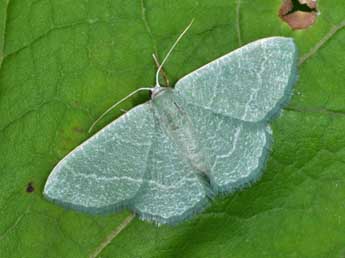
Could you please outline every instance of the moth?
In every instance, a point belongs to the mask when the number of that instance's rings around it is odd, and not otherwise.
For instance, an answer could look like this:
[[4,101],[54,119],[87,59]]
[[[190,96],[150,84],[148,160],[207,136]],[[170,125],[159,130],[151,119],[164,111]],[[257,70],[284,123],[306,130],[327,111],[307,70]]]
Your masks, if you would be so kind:
[[149,101],[133,108],[124,114],[77,147],[58,163],[49,176],[44,189],[44,196],[64,206],[91,213],[102,213],[128,209],[137,214],[141,219],[151,221],[158,224],[175,224],[187,219],[203,210],[215,195],[234,192],[256,181],[260,176],[269,151],[272,135],[269,123],[289,100],[297,75],[297,48],[292,38],[271,37],[254,41],[207,64],[178,80],[174,88],[160,86],[158,82],[158,73],[161,67],[157,71],[156,86],[149,89],[152,93]]

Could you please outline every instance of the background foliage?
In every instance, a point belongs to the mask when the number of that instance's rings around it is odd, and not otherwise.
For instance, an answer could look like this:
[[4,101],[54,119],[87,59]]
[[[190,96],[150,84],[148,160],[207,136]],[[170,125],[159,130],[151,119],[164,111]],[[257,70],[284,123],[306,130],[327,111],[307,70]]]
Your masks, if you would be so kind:
[[[320,15],[314,25],[306,30],[293,32],[278,18],[279,0],[210,0],[139,0],[131,1],[109,0],[0,0],[0,219],[0,258],[36,257],[88,257],[128,214],[124,213],[105,216],[93,216],[66,210],[43,199],[41,194],[46,179],[54,165],[72,149],[88,137],[87,129],[100,113],[113,103],[138,87],[153,85],[155,68],[151,55],[155,51],[161,59],[179,33],[195,17],[195,23],[165,66],[170,81],[174,83],[180,77],[200,66],[250,41],[273,35],[292,36],[296,41],[302,57],[306,57],[299,70],[300,75],[292,101],[279,118],[273,123],[274,139],[273,151],[262,179],[252,187],[228,197],[217,199],[211,207],[194,219],[175,227],[157,227],[136,219],[102,251],[101,257],[117,258],[148,257],[191,257],[195,258],[218,257],[263,257],[345,257],[345,75],[344,71],[345,31],[345,2],[341,0],[319,1]],[[148,99],[146,93],[128,102],[123,108],[128,109]],[[115,111],[99,125],[98,130],[119,115],[121,111]],[[30,181],[34,192],[26,192]]]

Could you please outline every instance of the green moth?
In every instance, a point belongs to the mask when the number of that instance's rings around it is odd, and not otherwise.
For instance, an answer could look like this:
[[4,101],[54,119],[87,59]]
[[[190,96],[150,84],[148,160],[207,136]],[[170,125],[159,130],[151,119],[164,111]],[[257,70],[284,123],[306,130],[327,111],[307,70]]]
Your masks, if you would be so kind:
[[158,84],[158,70],[156,87],[150,88],[152,95],[151,100],[132,109],[114,121],[76,148],[57,164],[49,176],[44,189],[44,196],[64,206],[91,213],[101,213],[129,209],[136,213],[141,219],[152,221],[158,224],[176,224],[203,210],[215,195],[222,193],[230,193],[254,182],[260,177],[268,152],[272,136],[269,123],[289,99],[297,74],[297,50],[292,38],[272,37],[255,41],[217,59],[185,76],[177,82],[174,89],[163,87]]

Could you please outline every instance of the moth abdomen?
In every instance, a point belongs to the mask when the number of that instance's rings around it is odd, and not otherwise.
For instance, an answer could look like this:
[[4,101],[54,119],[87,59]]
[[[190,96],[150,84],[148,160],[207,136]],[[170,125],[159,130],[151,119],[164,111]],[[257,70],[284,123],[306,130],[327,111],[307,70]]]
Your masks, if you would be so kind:
[[187,159],[194,168],[205,174],[209,171],[209,167],[206,154],[200,143],[196,130],[191,123],[191,120],[188,114],[184,110],[183,105],[179,103],[171,90],[167,90],[167,91],[158,96],[152,101],[154,108],[154,113],[163,132],[174,142],[182,157]]

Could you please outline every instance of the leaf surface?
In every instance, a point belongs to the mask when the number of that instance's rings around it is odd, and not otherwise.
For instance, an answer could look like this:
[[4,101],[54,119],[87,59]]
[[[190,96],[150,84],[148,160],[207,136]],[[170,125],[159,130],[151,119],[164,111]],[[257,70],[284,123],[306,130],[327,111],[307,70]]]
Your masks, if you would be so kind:
[[[319,1],[320,14],[315,24],[306,30],[293,32],[278,17],[280,1],[246,1],[236,0],[194,1],[190,0],[164,1],[43,0],[37,1],[2,0],[0,4],[0,186],[0,257],[12,258],[23,257],[87,257],[103,246],[101,257],[117,258],[142,257],[191,257],[196,258],[219,257],[276,257],[343,257],[345,253],[345,129],[345,89],[344,85],[345,5],[344,1]],[[268,36],[289,36],[295,39],[300,50],[301,62],[299,69],[300,77],[289,105],[273,124],[274,140],[273,149],[262,179],[251,187],[233,195],[217,199],[205,212],[190,221],[174,227],[158,227],[135,219],[111,241],[107,240],[129,214],[125,212],[104,216],[92,216],[64,209],[44,199],[42,192],[46,179],[55,164],[76,146],[89,137],[86,130],[98,116],[112,104],[138,87],[154,85],[155,66],[151,54],[156,53],[161,60],[171,44],[193,17],[196,22],[166,64],[165,70],[172,85],[177,79],[212,60],[246,43]],[[125,103],[121,108],[128,109],[149,99],[145,93]],[[98,130],[122,113],[118,109],[98,125]]]

